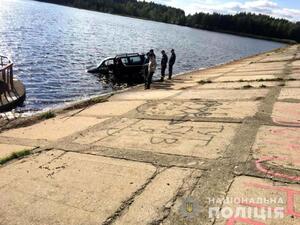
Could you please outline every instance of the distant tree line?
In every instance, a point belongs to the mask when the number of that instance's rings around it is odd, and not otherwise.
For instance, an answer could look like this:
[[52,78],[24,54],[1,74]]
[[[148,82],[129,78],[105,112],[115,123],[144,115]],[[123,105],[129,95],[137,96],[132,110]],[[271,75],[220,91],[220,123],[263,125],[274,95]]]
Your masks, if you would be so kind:
[[265,15],[249,13],[241,13],[234,15],[224,15],[216,13],[211,14],[205,13],[198,13],[186,16],[183,10],[155,3],[135,0],[37,0],[39,1],[60,4],[80,8],[99,11],[107,13],[116,14],[135,17],[174,24],[183,25],[196,28],[219,31],[239,33],[282,39],[288,39],[300,42],[300,22],[295,23],[284,19],[278,19]]
[[151,2],[140,1],[134,0],[37,0],[39,1],[52,3],[65,5],[74,7],[79,8],[93,10],[108,13],[129,16],[147,19],[157,21],[175,24],[181,25],[185,25],[185,12],[182,10]]
[[274,38],[296,40],[294,41],[300,42],[300,22],[294,23],[290,21],[283,19],[278,19],[265,15],[258,15],[251,13],[241,13],[234,15],[223,15],[215,13],[213,14],[201,13],[197,13],[193,15],[188,15],[186,18],[186,25],[192,27],[211,30],[224,31],[262,36]]

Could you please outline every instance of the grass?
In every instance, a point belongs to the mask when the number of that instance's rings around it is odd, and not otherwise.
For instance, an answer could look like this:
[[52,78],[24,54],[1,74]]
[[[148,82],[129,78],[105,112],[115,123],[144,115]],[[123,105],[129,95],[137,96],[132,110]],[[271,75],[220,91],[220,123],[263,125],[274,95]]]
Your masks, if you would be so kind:
[[212,81],[210,80],[202,80],[197,83],[202,84],[212,83]]
[[50,111],[43,113],[39,116],[41,120],[42,119],[50,119],[56,117],[56,114],[54,112]]
[[261,79],[255,80],[259,82],[268,81],[284,81],[284,79],[282,78],[272,78],[270,79]]
[[249,85],[245,85],[241,88],[246,89],[250,89],[254,87],[250,85]]
[[0,165],[2,165],[12,160],[22,158],[30,154],[30,151],[28,150],[22,150],[24,151],[14,152],[12,154],[1,159],[0,160]]

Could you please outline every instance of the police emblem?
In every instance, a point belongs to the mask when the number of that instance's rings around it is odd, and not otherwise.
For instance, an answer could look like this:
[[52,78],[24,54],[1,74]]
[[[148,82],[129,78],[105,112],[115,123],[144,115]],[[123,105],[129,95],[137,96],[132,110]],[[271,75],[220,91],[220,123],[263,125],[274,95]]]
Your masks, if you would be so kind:
[[183,198],[182,204],[180,208],[180,214],[183,218],[187,220],[191,220],[198,216],[200,214],[201,210],[199,202],[192,198],[192,197],[188,197],[184,199]]

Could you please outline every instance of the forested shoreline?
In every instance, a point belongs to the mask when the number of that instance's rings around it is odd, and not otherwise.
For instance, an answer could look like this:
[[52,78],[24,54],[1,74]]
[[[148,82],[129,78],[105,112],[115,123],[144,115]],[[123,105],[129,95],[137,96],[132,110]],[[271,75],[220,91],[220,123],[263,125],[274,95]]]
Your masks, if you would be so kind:
[[174,24],[215,31],[219,31],[252,36],[259,36],[267,38],[285,39],[294,40],[300,43],[300,22],[295,23],[284,19],[279,19],[264,15],[258,15],[251,13],[241,13],[234,15],[229,15],[201,13],[186,16],[183,10],[155,3],[135,0],[36,0],[38,1],[58,4],[107,13],[134,17]]

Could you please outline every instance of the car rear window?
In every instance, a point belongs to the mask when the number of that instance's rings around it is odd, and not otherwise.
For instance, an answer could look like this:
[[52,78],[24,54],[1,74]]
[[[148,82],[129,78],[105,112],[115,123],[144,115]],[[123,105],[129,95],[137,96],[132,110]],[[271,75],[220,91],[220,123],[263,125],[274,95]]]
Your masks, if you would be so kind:
[[129,58],[130,62],[130,64],[134,65],[138,65],[141,64],[141,57],[139,56],[134,56]]

